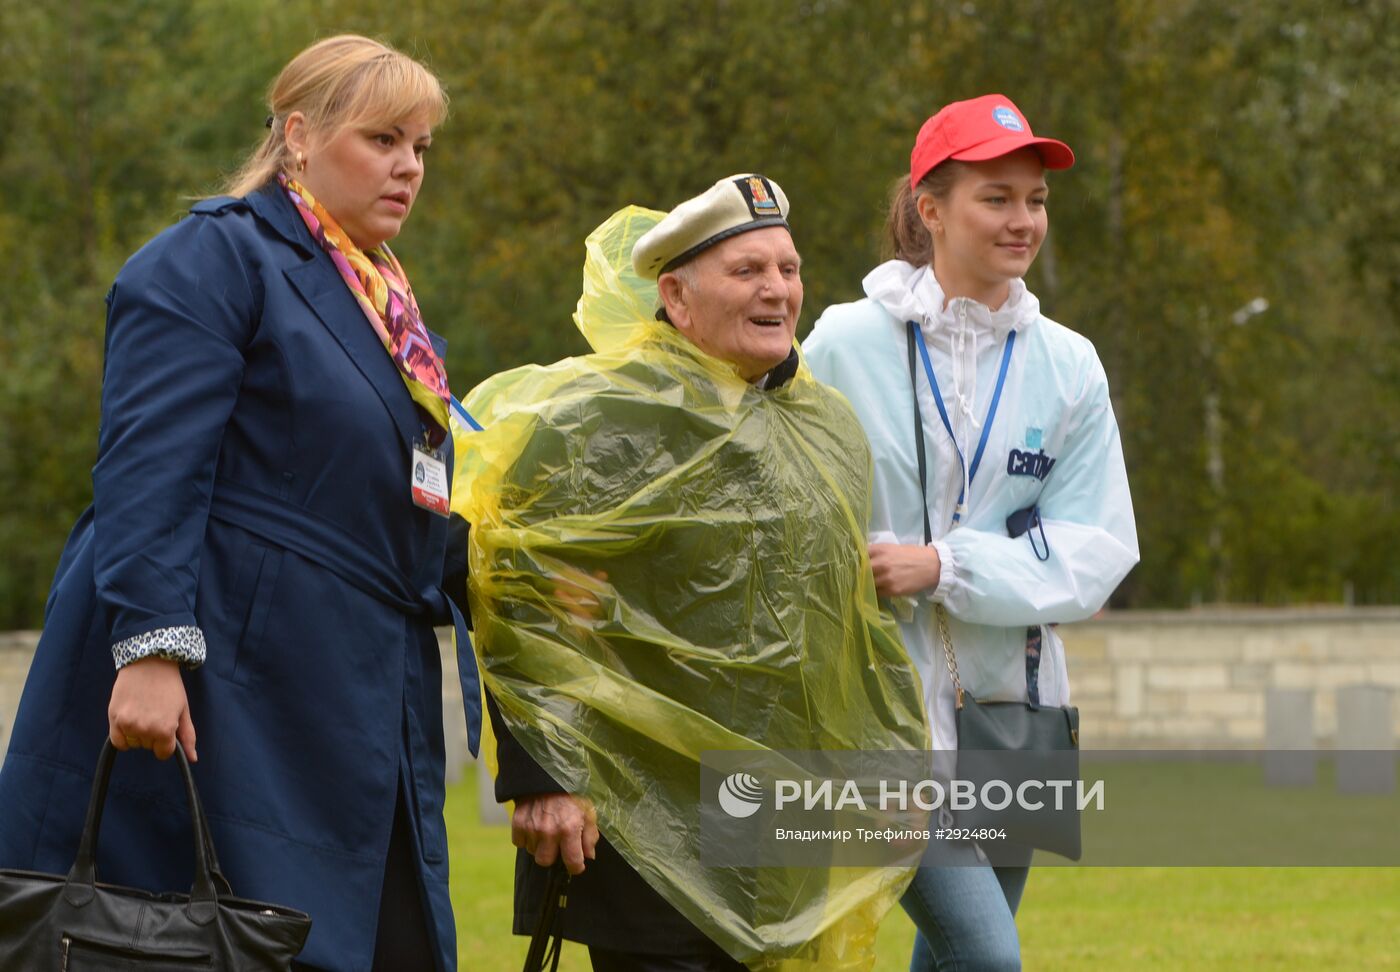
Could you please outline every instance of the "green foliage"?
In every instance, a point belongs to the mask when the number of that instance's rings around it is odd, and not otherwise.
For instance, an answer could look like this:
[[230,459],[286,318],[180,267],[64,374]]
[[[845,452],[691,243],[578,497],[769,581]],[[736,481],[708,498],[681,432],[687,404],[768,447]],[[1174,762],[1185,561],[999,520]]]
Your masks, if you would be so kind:
[[[282,63],[316,37],[347,30],[381,36],[432,63],[452,93],[452,116],[436,137],[422,202],[398,247],[432,326],[452,340],[448,369],[459,392],[502,368],[585,350],[572,324],[586,232],[626,202],[665,208],[731,171],[764,170],[787,190],[807,288],[805,329],[827,304],[859,298],[861,277],[877,260],[887,185],[903,170],[916,126],[943,102],[995,90],[1013,97],[1040,128],[1071,142],[1080,164],[1052,177],[1052,233],[1030,280],[1051,315],[1093,339],[1109,371],[1132,478],[1144,559],[1115,599],[1120,606],[1169,606],[1216,598],[1245,601],[1400,601],[1400,509],[1395,498],[1400,479],[1400,202],[1392,185],[1400,141],[1400,13],[1393,0],[1114,0],[1085,5],[1039,0],[753,0],[521,0],[415,0],[354,10],[314,0],[159,0],[115,5],[75,0],[61,6],[0,0],[0,92],[8,122],[0,131],[0,248],[9,281],[0,298],[0,486],[0,627],[35,625],[63,537],[89,497],[101,370],[102,295],[124,258],[220,180],[261,137],[264,89]],[[1236,325],[1236,312],[1260,296],[1270,307]],[[1215,401],[1220,435],[1206,434]]]

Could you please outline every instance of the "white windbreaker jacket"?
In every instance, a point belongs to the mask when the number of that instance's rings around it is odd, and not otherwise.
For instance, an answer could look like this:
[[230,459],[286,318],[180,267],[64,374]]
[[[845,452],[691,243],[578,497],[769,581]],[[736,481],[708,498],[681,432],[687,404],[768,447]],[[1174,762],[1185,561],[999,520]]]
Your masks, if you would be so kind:
[[[943,563],[940,583],[917,599],[911,620],[900,622],[905,644],[922,677],[936,749],[956,749],[953,688],[937,633],[933,603],[945,604],[963,689],[982,699],[1027,699],[1026,627],[1043,625],[1038,681],[1040,702],[1052,706],[1070,701],[1063,645],[1048,624],[1081,620],[1097,612],[1139,558],[1137,538],[1122,452],[1104,371],[1089,340],[1039,314],[1039,301],[1016,279],[1007,302],[996,312],[969,298],[956,298],[944,309],[944,294],[930,269],[895,260],[876,267],[863,281],[867,299],[826,309],[802,348],[813,374],[847,395],[870,439],[875,467],[870,541],[921,544],[924,539],[905,321],[917,321],[928,348],[949,421],[969,467],[977,449],[1010,331],[1017,331],[1008,370],[981,464],[967,494],[965,513],[955,525],[954,512],[966,478],[919,359],[915,366],[928,469],[927,503],[935,546]],[[1010,538],[1005,522],[1009,514],[1038,504],[1046,543],[1039,534]]]

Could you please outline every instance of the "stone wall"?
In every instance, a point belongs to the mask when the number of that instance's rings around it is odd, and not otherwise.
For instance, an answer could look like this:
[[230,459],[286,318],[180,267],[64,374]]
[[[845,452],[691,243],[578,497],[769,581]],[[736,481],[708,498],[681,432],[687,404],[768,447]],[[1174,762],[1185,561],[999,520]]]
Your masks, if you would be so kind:
[[[1093,749],[1186,748],[1265,748],[1265,699],[1270,689],[1311,689],[1316,745],[1332,746],[1337,730],[1337,690],[1356,685],[1375,685],[1400,697],[1400,608],[1330,609],[1216,609],[1182,612],[1118,612],[1059,629],[1068,655],[1073,702],[1080,707],[1083,745]],[[1400,738],[1400,705],[1393,704],[1395,737]]]
[[28,671],[38,632],[15,632],[0,632],[0,760],[8,747],[9,735],[25,677]]
[[[1058,628],[1067,648],[1074,703],[1080,707],[1085,748],[1264,748],[1265,698],[1269,689],[1308,689],[1314,692],[1314,721],[1318,746],[1332,746],[1337,726],[1336,691],[1343,687],[1367,684],[1387,688],[1400,700],[1400,608],[1340,609],[1224,609],[1183,612],[1115,612],[1087,622]],[[0,633],[0,747],[7,746],[10,726],[37,637],[35,632]],[[456,780],[468,761],[461,701],[449,629],[439,631],[443,651],[444,687],[450,775]],[[1395,737],[1400,739],[1400,701],[1393,703]]]

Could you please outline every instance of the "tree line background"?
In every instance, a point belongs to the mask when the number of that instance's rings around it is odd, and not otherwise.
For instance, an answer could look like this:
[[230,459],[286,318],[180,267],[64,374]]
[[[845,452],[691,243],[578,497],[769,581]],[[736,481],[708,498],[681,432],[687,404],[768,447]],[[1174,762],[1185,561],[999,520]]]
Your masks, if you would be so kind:
[[449,373],[459,394],[496,370],[586,350],[569,317],[579,294],[584,235],[624,203],[666,208],[733,171],[763,170],[787,190],[807,288],[800,337],[827,304],[859,298],[861,278],[878,259],[887,187],[903,171],[919,123],[945,102],[997,90],[1013,98],[1041,132],[1069,141],[1080,162],[1051,178],[1051,231],[1029,282],[1049,315],[1092,338],[1110,376],[1136,504],[1143,560],[1114,598],[1116,607],[1179,607],[1204,602],[1400,602],[1400,0],[401,0],[389,6],[293,0],[0,0],[0,266],[0,628],[37,626],[56,559],[72,522],[90,499],[102,364],[103,296],[126,256],[216,185],[263,135],[264,89],[286,60],[315,38],[349,30],[378,36],[429,62],[452,95],[451,118],[436,134],[422,198],[397,247],[431,326],[450,339]]

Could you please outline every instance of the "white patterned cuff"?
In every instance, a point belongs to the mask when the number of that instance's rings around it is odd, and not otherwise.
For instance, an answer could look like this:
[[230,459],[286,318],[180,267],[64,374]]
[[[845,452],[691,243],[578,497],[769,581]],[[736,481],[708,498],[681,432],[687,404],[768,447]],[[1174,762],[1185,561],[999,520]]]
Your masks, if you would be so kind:
[[206,659],[206,644],[201,629],[195,626],[172,626],[152,630],[123,640],[112,646],[113,659],[118,670],[130,663],[146,657],[159,657],[179,662],[183,667],[196,668],[203,664]]

